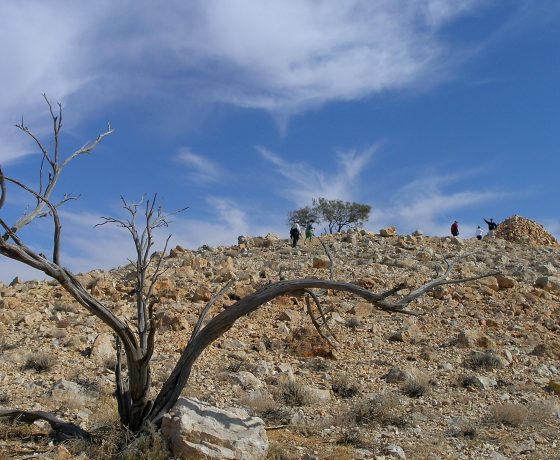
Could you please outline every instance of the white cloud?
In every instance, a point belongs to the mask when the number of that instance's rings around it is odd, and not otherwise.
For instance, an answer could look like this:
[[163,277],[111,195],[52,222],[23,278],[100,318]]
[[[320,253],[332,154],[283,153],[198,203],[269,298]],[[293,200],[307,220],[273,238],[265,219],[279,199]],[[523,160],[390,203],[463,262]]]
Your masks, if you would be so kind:
[[[465,177],[472,174],[472,171],[467,171],[461,175],[426,176],[412,181],[399,188],[387,206],[374,207],[373,215],[374,219],[367,227],[375,230],[390,225],[396,225],[401,231],[409,232],[419,228],[429,235],[448,235],[450,222],[443,222],[442,218],[453,215],[453,219],[457,219],[461,210],[480,204],[499,200],[512,196],[511,192],[500,190],[452,190],[457,188],[456,184]],[[469,228],[476,229],[476,224],[463,222],[465,229]]]
[[355,100],[387,90],[413,87],[448,75],[443,69],[450,46],[439,33],[444,26],[479,7],[481,1],[435,0],[353,0],[341,1],[225,0],[169,1],[164,8],[156,8],[146,0],[80,2],[27,0],[23,2],[1,2],[0,7],[0,60],[4,63],[0,86],[5,89],[0,106],[0,135],[3,139],[0,160],[5,161],[29,150],[30,146],[10,127],[22,114],[28,116],[31,126],[46,113],[40,93],[46,92],[54,100],[61,100],[76,111],[71,115],[74,121],[93,105],[99,108],[104,103],[165,97],[194,105],[213,102],[268,110],[279,118],[333,101]]
[[212,161],[205,156],[197,154],[186,148],[184,148],[177,156],[177,160],[188,167],[190,171],[189,176],[192,180],[203,183],[212,182],[217,182],[224,176],[224,172],[221,166],[215,162]]
[[280,189],[282,194],[299,206],[304,206],[310,204],[312,199],[320,197],[331,199],[340,199],[350,201],[355,199],[356,193],[359,188],[359,176],[365,169],[378,148],[376,144],[361,151],[353,150],[337,152],[337,166],[334,173],[330,173],[312,166],[304,162],[287,161],[278,155],[263,147],[259,146],[257,150],[264,159],[274,165],[276,172],[286,179],[286,185]]

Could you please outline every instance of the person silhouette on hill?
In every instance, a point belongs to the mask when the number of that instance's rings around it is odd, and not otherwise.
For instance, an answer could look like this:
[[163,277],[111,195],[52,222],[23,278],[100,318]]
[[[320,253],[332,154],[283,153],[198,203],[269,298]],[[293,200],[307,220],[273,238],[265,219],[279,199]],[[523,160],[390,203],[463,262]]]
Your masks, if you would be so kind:
[[313,226],[314,220],[310,220],[307,224],[305,230],[305,238],[304,242],[306,242],[309,240],[310,243],[314,234],[314,230]]
[[481,227],[479,226],[478,226],[475,233],[477,240],[482,240],[482,236],[483,232]]
[[494,222],[493,218],[491,218],[488,220],[487,221],[484,217],[483,219],[488,226],[488,235],[493,237],[495,229],[497,228],[498,224]]
[[292,247],[294,248],[296,247],[301,234],[301,230],[299,224],[296,222],[294,222],[290,230],[290,238],[292,242]]
[[459,236],[459,225],[458,227],[459,222],[455,220],[452,224],[451,227],[451,232],[452,236],[456,237]]

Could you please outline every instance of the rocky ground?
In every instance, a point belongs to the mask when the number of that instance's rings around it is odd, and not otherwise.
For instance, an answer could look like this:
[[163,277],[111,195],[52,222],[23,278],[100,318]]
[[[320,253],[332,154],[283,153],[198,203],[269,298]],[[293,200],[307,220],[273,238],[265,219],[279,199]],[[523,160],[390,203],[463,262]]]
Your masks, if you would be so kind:
[[[459,258],[452,276],[467,277],[496,270],[502,273],[482,280],[436,289],[411,306],[424,315],[415,317],[381,312],[353,295],[327,291],[321,299],[337,341],[333,350],[314,330],[306,314],[304,297],[281,297],[241,320],[202,355],[184,392],[220,407],[244,407],[265,420],[271,445],[269,457],[279,459],[520,459],[560,459],[560,249],[557,244],[528,236],[514,241],[491,237],[484,240],[397,235],[389,229],[382,236],[363,231],[321,237],[334,260],[333,277],[380,292],[405,281],[408,287],[397,293],[397,297],[429,280],[445,267],[445,259]],[[109,331],[98,319],[85,312],[55,283],[17,281],[0,289],[0,407],[50,411],[90,429],[115,422],[115,408],[112,402],[114,352]],[[329,278],[329,261],[319,240],[293,250],[286,241],[272,236],[240,239],[240,245],[192,251],[177,247],[162,261],[168,270],[156,289],[163,300],[156,311],[161,324],[153,364],[154,385],[158,387],[169,374],[206,300],[234,275],[238,280],[223,300],[215,306],[216,312],[270,281],[304,277]],[[0,458],[73,458],[68,448],[51,443],[44,425],[39,423],[26,430],[0,425]],[[130,266],[106,272],[96,271],[79,276],[83,284],[124,318],[132,319]]]

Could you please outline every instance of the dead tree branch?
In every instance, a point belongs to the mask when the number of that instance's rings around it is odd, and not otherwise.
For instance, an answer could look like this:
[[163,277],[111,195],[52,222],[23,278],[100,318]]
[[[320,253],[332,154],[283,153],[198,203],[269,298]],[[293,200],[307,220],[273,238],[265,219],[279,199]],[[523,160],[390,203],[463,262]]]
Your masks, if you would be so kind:
[[75,424],[68,422],[59,419],[52,414],[42,411],[8,410],[0,410],[0,418],[7,418],[11,420],[31,424],[38,420],[43,420],[49,423],[52,429],[54,430],[61,440],[66,440],[74,438],[78,438],[87,440],[91,442],[100,443],[100,439],[95,437]]

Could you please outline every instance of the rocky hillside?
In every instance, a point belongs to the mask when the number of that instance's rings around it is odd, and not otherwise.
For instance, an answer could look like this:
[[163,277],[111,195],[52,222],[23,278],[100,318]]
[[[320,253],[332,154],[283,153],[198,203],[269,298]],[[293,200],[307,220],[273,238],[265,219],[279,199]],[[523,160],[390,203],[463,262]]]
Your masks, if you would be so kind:
[[[242,320],[205,352],[197,364],[185,393],[219,406],[244,407],[265,420],[271,445],[269,458],[284,459],[545,459],[560,458],[560,247],[494,238],[484,240],[395,235],[383,237],[363,231],[322,237],[334,261],[334,279],[350,281],[379,293],[404,281],[408,285],[397,296],[426,282],[445,267],[445,259],[459,258],[453,276],[467,277],[498,269],[501,275],[463,284],[440,287],[411,306],[424,314],[416,317],[385,313],[346,293],[328,291],[321,297],[331,328],[338,340],[334,350],[315,332],[306,314],[303,296],[280,297]],[[99,320],[83,311],[61,288],[52,283],[16,282],[0,288],[0,407],[46,410],[93,430],[115,421],[115,408],[112,402],[114,352],[110,332]],[[167,271],[156,288],[163,301],[157,311],[160,327],[153,363],[153,382],[158,387],[169,374],[205,302],[235,275],[237,281],[229,293],[213,308],[218,311],[270,281],[303,277],[329,278],[329,261],[319,241],[292,250],[287,241],[272,236],[240,239],[240,245],[192,251],[177,247],[163,257]],[[40,423],[21,433],[13,427],[0,426],[0,458],[73,458],[72,447],[49,444],[46,426]],[[107,272],[96,271],[79,276],[83,284],[123,318],[134,318],[131,301],[132,279],[130,266]]]

